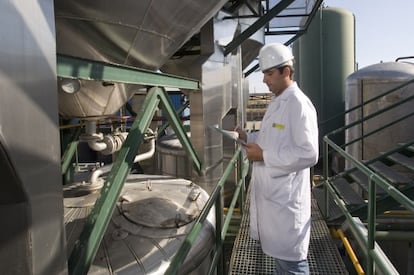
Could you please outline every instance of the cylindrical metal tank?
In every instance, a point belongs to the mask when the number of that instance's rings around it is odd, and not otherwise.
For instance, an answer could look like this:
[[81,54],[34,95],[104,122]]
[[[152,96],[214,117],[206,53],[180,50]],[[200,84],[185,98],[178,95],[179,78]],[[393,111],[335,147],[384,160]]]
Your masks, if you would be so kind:
[[[170,135],[167,135],[159,139],[156,146],[157,164],[157,172],[166,175],[188,179],[194,178],[193,171],[193,164],[191,159],[183,148],[181,143],[174,133]],[[227,180],[229,184],[226,184],[223,189],[224,206],[229,206],[233,197],[234,189],[236,183],[230,183],[235,180],[230,176]],[[228,160],[230,160],[234,152],[234,141],[228,141],[223,143],[223,149],[227,157],[223,157],[223,162],[226,167],[228,164]],[[191,134],[188,131],[187,135],[191,138]]]
[[[293,43],[293,51],[296,61],[295,68],[297,69],[295,73],[299,85],[310,98],[314,104],[318,112],[318,118],[319,122],[323,122],[343,112],[345,107],[344,99],[345,85],[345,80],[347,76],[355,70],[355,22],[354,15],[349,11],[342,9],[329,7],[320,9],[315,16],[306,33]],[[320,124],[320,137],[329,132],[344,125],[343,117],[328,122]],[[344,136],[334,138],[337,143],[343,143]]]
[[142,86],[119,83],[104,83],[96,81],[58,78],[59,112],[62,117],[69,118],[75,117],[80,118],[87,118],[102,117],[114,114],[132,97],[134,93],[138,91]]
[[[180,141],[175,134],[169,134],[171,135],[166,135],[159,139],[156,144],[157,168],[158,172],[162,174],[181,178],[190,179],[192,178],[192,169],[193,171],[192,161],[187,154],[182,145]],[[191,137],[191,133],[188,131],[187,136]]]
[[[414,78],[414,65],[408,63],[388,62],[373,65],[363,68],[350,75],[346,80],[346,91],[345,96],[347,110],[370,99],[386,92]],[[414,118],[410,117],[379,132],[365,138],[347,147],[346,151],[359,160],[366,160],[371,159],[377,156],[382,152],[388,151],[399,144],[414,139],[414,132],[412,128],[414,124]],[[412,112],[414,106],[412,100],[401,105],[382,114],[346,130],[346,141],[347,143],[359,137],[363,134],[369,133]],[[413,94],[414,90],[414,85],[410,84],[366,105],[351,112],[346,115],[346,124],[351,123],[378,111]]]
[[[164,274],[170,262],[184,241],[208,199],[208,194],[196,184],[188,180],[156,175],[135,174],[129,175],[121,192],[117,205],[95,258],[87,274]],[[65,223],[68,246],[68,253],[70,253],[81,232],[86,217],[98,196],[98,192],[84,189],[82,184],[75,184],[64,188]],[[211,211],[183,264],[178,273],[196,275],[207,274],[212,260],[211,253],[215,243],[215,213]]]

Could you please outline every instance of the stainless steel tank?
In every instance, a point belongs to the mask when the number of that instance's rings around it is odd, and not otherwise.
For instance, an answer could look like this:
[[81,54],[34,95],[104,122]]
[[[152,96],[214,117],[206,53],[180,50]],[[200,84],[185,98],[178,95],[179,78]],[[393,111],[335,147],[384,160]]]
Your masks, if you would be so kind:
[[58,92],[59,112],[62,117],[69,118],[75,117],[82,118],[88,118],[103,117],[111,115],[115,113],[138,91],[141,86],[137,85],[130,85],[119,83],[107,83],[95,81],[60,78],[58,80]]
[[[76,0],[72,1],[56,0],[55,5],[56,43],[57,53],[87,59],[131,66],[144,69],[157,70],[191,37],[210,19],[219,11],[226,1],[201,0],[167,1],[156,0],[132,1],[125,1],[117,2],[106,0]],[[63,116],[70,117],[83,117],[111,115],[115,110],[123,105],[139,87],[128,86],[112,83],[95,83],[91,81],[82,81],[80,87],[76,92],[68,93],[62,89],[61,79],[59,83],[59,108]]]
[[[122,190],[114,212],[94,261],[87,274],[164,274],[170,262],[182,244],[208,199],[208,194],[196,184],[188,180],[175,178],[167,176],[136,174],[129,175]],[[65,224],[68,246],[68,253],[70,253],[81,231],[86,218],[98,195],[95,191],[83,188],[83,185],[79,183],[64,187]],[[178,274],[191,274],[196,275],[207,274],[212,260],[210,253],[215,243],[215,220],[214,211],[211,211],[182,266]]]
[[[193,167],[191,158],[187,154],[182,145],[180,141],[174,133],[170,135],[166,135],[161,138],[157,141],[156,147],[157,163],[157,169],[160,174],[183,178],[190,179],[192,178],[192,173]],[[191,138],[191,133],[186,134]]]
[[[414,78],[414,64],[395,62],[388,62],[373,65],[363,68],[348,76],[346,80],[346,86],[345,101],[347,110],[368,100],[394,88]],[[351,145],[346,148],[347,151],[359,160],[366,160],[374,158],[380,154],[393,148],[399,143],[406,142],[414,138],[414,131],[411,129],[414,124],[414,118],[410,117],[366,138]],[[361,134],[366,134],[375,130],[412,112],[414,106],[412,100],[371,119],[367,120],[363,123],[346,130],[346,141],[347,143],[361,136]],[[414,85],[410,84],[394,92],[351,112],[346,115],[346,125],[376,112],[390,105],[410,96],[414,93]]]

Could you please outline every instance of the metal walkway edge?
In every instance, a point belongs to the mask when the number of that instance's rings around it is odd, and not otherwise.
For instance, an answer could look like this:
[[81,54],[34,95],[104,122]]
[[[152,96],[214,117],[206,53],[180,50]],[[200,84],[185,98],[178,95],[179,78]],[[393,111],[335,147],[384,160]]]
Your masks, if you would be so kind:
[[[272,274],[275,268],[275,264],[273,259],[262,252],[259,242],[250,238],[249,227],[249,210],[250,196],[248,191],[245,206],[245,210],[241,221],[240,228],[234,243],[229,266],[229,275],[254,274],[261,275]],[[331,236],[328,228],[318,208],[316,200],[312,198],[312,221],[310,245],[309,249],[308,260],[310,267],[310,274],[322,274],[326,275],[339,274],[348,274],[348,273],[337,248]]]

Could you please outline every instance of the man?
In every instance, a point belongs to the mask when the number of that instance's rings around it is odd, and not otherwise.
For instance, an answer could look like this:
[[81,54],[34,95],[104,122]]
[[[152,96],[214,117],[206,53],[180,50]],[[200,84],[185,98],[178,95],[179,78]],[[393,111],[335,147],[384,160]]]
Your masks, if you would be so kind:
[[263,252],[275,259],[277,266],[275,274],[309,274],[309,267],[307,259],[310,235],[311,217],[311,193],[310,168],[317,163],[318,155],[318,130],[316,110],[307,96],[302,92],[293,79],[293,62],[294,58],[289,48],[279,43],[267,44],[260,50],[259,57],[260,68],[264,74],[263,81],[274,95],[263,118],[259,132],[251,133],[236,129],[241,139],[246,140],[247,144],[244,148],[248,159],[253,162],[252,180],[251,184],[250,229],[252,238],[260,241]]

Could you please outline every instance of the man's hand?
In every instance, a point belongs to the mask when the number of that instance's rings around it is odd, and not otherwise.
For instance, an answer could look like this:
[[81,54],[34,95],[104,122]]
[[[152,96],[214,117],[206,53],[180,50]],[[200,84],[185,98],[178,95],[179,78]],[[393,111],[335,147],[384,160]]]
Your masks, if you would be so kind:
[[255,143],[249,143],[246,145],[242,147],[245,149],[247,158],[251,161],[263,161],[263,151],[259,145]]
[[239,139],[246,141],[247,141],[247,135],[245,131],[238,126],[236,126],[234,130],[235,131],[238,133],[239,137]]

